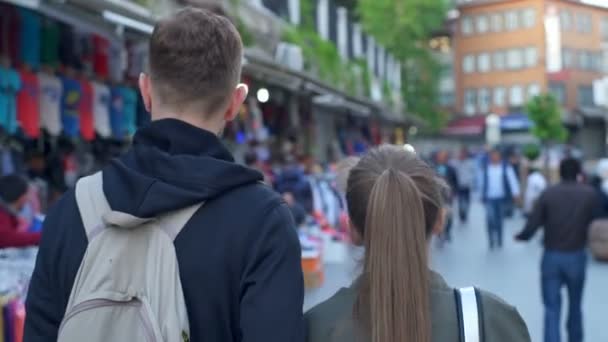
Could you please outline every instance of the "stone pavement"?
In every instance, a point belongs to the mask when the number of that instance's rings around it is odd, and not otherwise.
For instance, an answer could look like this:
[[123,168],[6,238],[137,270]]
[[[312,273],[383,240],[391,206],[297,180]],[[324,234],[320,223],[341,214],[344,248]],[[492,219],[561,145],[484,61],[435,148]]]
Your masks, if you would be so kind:
[[[543,309],[540,291],[540,274],[539,270],[542,248],[540,240],[542,234],[537,234],[536,240],[526,243],[518,243],[513,240],[514,234],[523,227],[524,221],[520,217],[508,220],[505,229],[505,247],[499,251],[489,251],[484,221],[484,213],[481,204],[475,204],[472,209],[471,218],[469,225],[454,224],[453,233],[453,242],[440,248],[435,242],[431,247],[431,267],[443,275],[450,285],[459,287],[474,285],[496,294],[517,308],[528,325],[533,342],[542,341],[543,327]],[[584,301],[585,342],[608,342],[608,329],[605,325],[608,312],[608,264],[599,264],[590,257]],[[342,265],[327,265],[325,285],[319,289],[307,292],[305,303],[305,310],[332,295],[339,287],[349,285],[356,273],[355,263],[351,260]],[[566,293],[564,288],[562,311],[564,315],[563,325],[565,325],[565,315],[567,311]],[[564,334],[561,339],[568,340]]]

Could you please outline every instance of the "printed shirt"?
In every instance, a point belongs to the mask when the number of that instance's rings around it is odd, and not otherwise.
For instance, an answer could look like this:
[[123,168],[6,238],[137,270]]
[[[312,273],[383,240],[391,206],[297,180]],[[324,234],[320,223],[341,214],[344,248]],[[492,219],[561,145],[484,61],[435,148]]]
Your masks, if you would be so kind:
[[7,69],[0,66],[0,125],[4,127],[9,134],[15,134],[18,128],[17,119],[16,96],[18,91],[21,87],[21,81],[19,73],[12,69]]
[[94,126],[97,133],[104,138],[109,138],[112,134],[112,129],[110,123],[110,117],[111,95],[109,87],[101,83],[93,82],[92,84],[94,97],[93,102]]
[[39,103],[40,95],[38,79],[37,75],[32,72],[23,70],[20,73],[22,87],[18,93],[17,98],[18,120],[25,135],[31,138],[37,138],[40,134],[40,120]]
[[63,84],[62,107],[62,124],[64,133],[70,137],[78,137],[80,125],[79,120],[79,112],[82,95],[82,91],[80,83],[76,80],[65,77],[61,79]]
[[93,110],[93,88],[90,82],[84,80],[80,82],[82,91],[82,96],[80,104],[80,128],[82,137],[86,140],[90,141],[95,139],[94,117]]
[[39,73],[38,77],[40,90],[40,109],[41,127],[47,131],[51,136],[59,136],[62,130],[61,113],[61,104],[63,87],[60,79],[52,75],[49,75],[45,73]]

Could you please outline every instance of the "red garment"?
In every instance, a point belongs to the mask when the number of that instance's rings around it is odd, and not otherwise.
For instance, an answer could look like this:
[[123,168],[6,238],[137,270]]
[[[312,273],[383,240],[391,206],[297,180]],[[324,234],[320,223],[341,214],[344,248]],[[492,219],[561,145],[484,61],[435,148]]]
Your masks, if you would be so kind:
[[91,141],[95,139],[94,117],[93,110],[93,88],[90,82],[84,80],[80,82],[81,84],[82,96],[81,98],[79,111],[80,125],[81,134],[84,139],[88,141]]
[[39,244],[41,235],[40,233],[24,232],[18,231],[18,224],[19,226],[18,218],[6,211],[6,209],[0,208],[0,248],[23,247],[34,246]]
[[110,44],[108,40],[99,36],[95,35],[93,38],[93,51],[94,49],[93,64],[94,72],[99,76],[105,78],[109,77],[109,54]]
[[35,138],[39,137],[40,133],[40,123],[39,100],[40,91],[39,90],[39,84],[37,75],[29,71],[22,70],[20,74],[22,86],[17,96],[17,107],[18,111],[17,118],[23,131],[28,137]]

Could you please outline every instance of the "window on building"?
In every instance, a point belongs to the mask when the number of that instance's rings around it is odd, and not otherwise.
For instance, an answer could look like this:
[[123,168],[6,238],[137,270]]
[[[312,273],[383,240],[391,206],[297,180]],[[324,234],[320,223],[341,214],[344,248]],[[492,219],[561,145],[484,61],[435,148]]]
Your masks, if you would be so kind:
[[527,67],[534,67],[537,65],[538,61],[538,55],[536,47],[528,47],[524,49],[524,53],[525,65]]
[[536,13],[535,9],[529,8],[531,9],[526,9],[522,11],[521,15],[521,19],[522,25],[525,28],[532,28],[535,26],[536,22]]
[[475,59],[474,55],[465,55],[463,59],[463,69],[464,73],[471,73],[475,72]]
[[454,93],[452,92],[443,92],[439,94],[439,102],[442,107],[450,107],[450,106],[454,105],[455,99]]
[[529,84],[527,88],[527,98],[530,99],[534,98],[536,96],[540,95],[541,91],[540,85],[537,83],[531,83],[533,84]]
[[513,70],[521,69],[523,66],[523,58],[522,49],[511,49],[507,51],[507,65],[508,69]]
[[524,94],[523,87],[520,85],[514,85],[510,87],[509,96],[509,104],[512,106],[522,106],[524,103]]
[[476,32],[479,33],[485,33],[489,31],[489,27],[488,18],[486,15],[480,15],[476,17]]
[[577,102],[579,107],[593,107],[594,105],[593,91],[593,87],[589,85],[582,85],[578,86],[577,98]]
[[487,88],[480,88],[478,91],[478,108],[480,112],[485,113],[489,112],[491,103],[491,99],[490,90]]
[[603,17],[601,21],[601,33],[602,37],[606,40],[608,40],[608,17]]
[[464,110],[465,114],[470,115],[471,115],[475,114],[476,110],[476,91],[473,89],[468,89],[466,90],[465,91],[464,106]]
[[493,32],[499,32],[503,31],[504,27],[504,21],[503,14],[501,13],[496,13],[491,15],[491,28]]
[[473,34],[473,21],[471,17],[466,16],[462,18],[461,23],[461,33],[464,35],[469,35]]
[[600,52],[591,52],[591,70],[595,72],[603,72],[602,53]]
[[568,10],[567,9],[563,9],[559,11],[561,29],[565,31],[568,31],[572,29],[573,23],[572,13]]
[[566,104],[566,88],[564,83],[552,82],[549,85],[549,93],[553,95],[557,101],[559,103],[563,105]]
[[490,55],[487,53],[482,53],[477,56],[477,63],[478,71],[481,72],[488,72],[491,70],[491,66]]
[[562,51],[562,62],[564,67],[567,68],[571,68],[576,67],[575,54],[573,50],[567,48],[563,48]]
[[578,67],[582,70],[591,70],[592,66],[592,61],[591,54],[589,51],[581,50],[582,51],[578,51]]
[[519,29],[519,16],[518,11],[509,11],[505,12],[505,26],[507,30],[511,31]]
[[506,104],[506,89],[503,87],[496,87],[493,92],[493,100],[494,106],[499,107],[504,107]]
[[505,51],[499,50],[501,51],[495,51],[492,55],[492,62],[494,70],[505,70],[506,66],[506,60]]
[[580,33],[591,33],[592,31],[592,18],[591,14],[580,12],[576,14],[576,23],[577,31]]

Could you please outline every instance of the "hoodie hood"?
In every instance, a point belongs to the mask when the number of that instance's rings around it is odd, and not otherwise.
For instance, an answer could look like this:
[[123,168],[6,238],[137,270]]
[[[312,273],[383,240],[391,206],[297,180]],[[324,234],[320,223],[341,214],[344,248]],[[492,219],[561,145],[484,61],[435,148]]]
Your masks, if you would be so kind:
[[104,192],[112,209],[139,217],[146,218],[207,201],[238,187],[262,181],[264,175],[254,170],[235,163],[233,157],[216,135],[208,131],[198,128],[176,119],[164,119],[153,122],[136,133],[132,147],[126,155],[113,161],[103,172],[104,182]]

